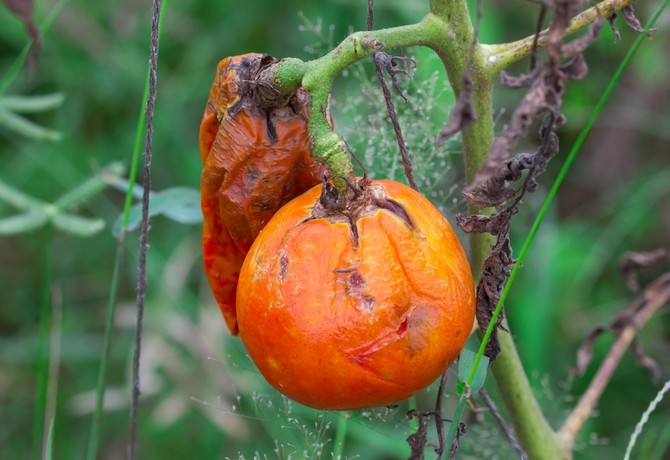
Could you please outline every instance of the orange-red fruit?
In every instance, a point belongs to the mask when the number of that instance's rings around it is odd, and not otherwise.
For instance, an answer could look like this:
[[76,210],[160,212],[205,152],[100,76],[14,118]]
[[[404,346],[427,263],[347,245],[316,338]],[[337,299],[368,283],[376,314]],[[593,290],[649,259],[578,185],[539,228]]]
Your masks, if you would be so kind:
[[269,222],[252,245],[241,270],[237,293],[237,313],[240,335],[251,357],[263,375],[276,389],[302,404],[320,409],[341,410],[392,404],[404,399],[433,382],[456,358],[468,337],[474,320],[475,302],[473,280],[464,251],[448,222],[424,196],[397,182],[381,180],[366,185],[375,196],[387,196],[392,206],[380,207],[373,204],[355,216],[354,230],[345,219],[312,215],[323,186],[317,186],[285,205]]

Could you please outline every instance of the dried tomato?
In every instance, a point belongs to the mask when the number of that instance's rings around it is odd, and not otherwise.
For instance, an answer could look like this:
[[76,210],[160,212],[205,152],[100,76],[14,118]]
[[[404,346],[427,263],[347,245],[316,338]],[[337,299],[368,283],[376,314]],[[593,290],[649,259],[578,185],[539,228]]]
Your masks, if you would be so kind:
[[475,312],[474,283],[465,253],[450,225],[433,205],[419,193],[397,182],[380,180],[366,183],[356,191],[354,198],[332,199],[327,188],[316,187],[285,205],[270,221],[254,243],[245,260],[239,279],[237,305],[240,334],[249,354],[265,378],[279,391],[301,403],[318,409],[341,410],[392,404],[406,398],[434,381],[458,355],[470,334]]
[[259,74],[276,60],[267,54],[245,54],[220,61],[200,127],[199,146],[204,169],[201,180],[201,204],[204,218],[203,245],[205,269],[212,290],[231,332],[236,335],[235,292],[239,271],[246,253],[262,228],[280,207],[320,181],[319,164],[312,158],[307,126],[309,101],[307,93],[301,89],[290,95],[280,95],[259,82]]

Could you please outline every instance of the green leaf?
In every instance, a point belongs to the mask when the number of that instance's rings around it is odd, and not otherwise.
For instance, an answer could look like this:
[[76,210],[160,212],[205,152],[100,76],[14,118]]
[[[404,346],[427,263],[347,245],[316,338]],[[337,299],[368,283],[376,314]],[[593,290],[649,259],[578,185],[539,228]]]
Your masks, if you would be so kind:
[[54,93],[52,94],[33,96],[8,96],[0,97],[0,109],[4,109],[10,111],[26,113],[37,113],[55,108],[61,105],[65,99],[63,93]]
[[104,220],[100,219],[85,218],[71,214],[69,214],[59,212],[52,215],[51,218],[54,226],[58,229],[76,236],[87,237],[91,236],[102,230],[105,226]]
[[[477,354],[471,350],[463,349],[460,353],[458,374],[459,384],[467,384],[473,369]],[[483,355],[480,360],[471,382],[469,382],[469,389],[472,394],[480,389],[481,389],[485,382],[489,360]]]
[[45,128],[31,121],[5,109],[0,109],[0,126],[4,126],[9,129],[25,137],[42,141],[59,141],[62,137],[60,132]]
[[123,167],[121,163],[116,162],[112,163],[77,187],[59,198],[54,204],[60,211],[65,211],[86,201],[102,191],[114,177],[123,173]]
[[[149,217],[161,215],[179,223],[190,224],[202,222],[202,215],[200,209],[200,195],[197,189],[186,187],[174,187],[158,192],[152,192],[149,211]],[[136,203],[130,210],[128,224],[126,228],[126,232],[133,231],[139,227],[141,220],[141,203]],[[120,216],[115,223],[112,232],[115,237],[119,236],[121,232],[122,222],[122,216]]]
[[45,224],[48,220],[47,214],[41,210],[33,210],[26,213],[2,219],[0,219],[0,235],[14,235],[31,231],[39,228]]
[[53,442],[54,434],[53,436],[54,428],[54,418],[52,418],[49,424],[48,432],[45,451],[45,460],[53,460]]
[[38,200],[9,185],[0,179],[0,200],[2,200],[21,210],[42,210],[46,203],[40,200]]

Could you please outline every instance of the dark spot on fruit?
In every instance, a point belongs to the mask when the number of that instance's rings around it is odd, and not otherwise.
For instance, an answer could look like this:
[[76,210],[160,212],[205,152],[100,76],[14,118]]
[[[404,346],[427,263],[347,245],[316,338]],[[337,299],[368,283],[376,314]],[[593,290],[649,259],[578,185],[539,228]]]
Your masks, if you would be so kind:
[[286,254],[282,254],[280,257],[280,265],[279,278],[282,283],[284,279],[285,278],[288,268],[289,260],[288,256]]
[[365,294],[365,292],[367,285],[360,272],[356,269],[352,269],[348,271],[349,276],[347,278],[347,292],[349,296],[359,300],[363,310],[368,311],[372,311],[376,303],[375,297]]

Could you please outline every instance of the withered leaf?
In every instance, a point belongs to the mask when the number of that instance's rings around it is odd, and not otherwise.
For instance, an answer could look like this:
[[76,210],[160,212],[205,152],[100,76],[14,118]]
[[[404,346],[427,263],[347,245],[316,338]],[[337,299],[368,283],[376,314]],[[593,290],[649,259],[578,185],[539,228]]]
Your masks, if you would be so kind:
[[615,36],[615,39],[614,44],[619,44],[621,39],[621,35],[619,30],[617,26],[616,25],[616,19],[619,15],[615,12],[613,12],[607,19],[611,29]]
[[467,70],[462,79],[462,89],[453,108],[447,125],[440,133],[436,141],[437,145],[441,145],[446,139],[460,131],[467,129],[476,119],[476,114],[472,100],[472,82]]
[[639,341],[636,337],[631,344],[631,350],[638,364],[646,368],[651,372],[653,382],[659,382],[661,375],[661,369],[657,362],[652,358],[646,354]]
[[459,447],[460,437],[466,433],[466,424],[461,421],[456,431],[456,435],[453,441],[449,451],[447,459],[452,460],[456,455],[458,451]]
[[407,440],[411,450],[411,453],[407,460],[423,460],[425,457],[425,450],[428,440],[427,427],[428,423],[426,417],[416,410],[413,410],[408,413],[408,418],[411,419],[416,416],[419,420],[419,426],[416,432],[410,435]]
[[621,258],[619,264],[619,268],[623,278],[629,288],[633,292],[639,292],[640,286],[637,274],[638,269],[642,268],[653,267],[669,257],[668,251],[662,247],[656,250],[648,252],[626,252]]
[[570,56],[581,53],[597,38],[604,24],[604,18],[599,15],[591,26],[587,35],[571,41],[563,45],[561,51],[562,56]]
[[[627,25],[634,30],[639,33],[643,33],[644,29],[642,25],[635,15],[633,6],[629,5],[620,10],[622,14]],[[648,32],[648,36],[651,36],[656,30],[655,28],[651,28]]]
[[577,367],[575,370],[578,375],[583,375],[583,374],[591,363],[593,356],[593,348],[598,337],[604,333],[607,329],[604,325],[596,325],[589,333],[580,347],[577,352]]
[[500,75],[500,81],[502,85],[508,88],[515,89],[526,87],[530,86],[534,78],[533,74],[527,74],[515,77],[510,75],[505,71],[503,70]]

